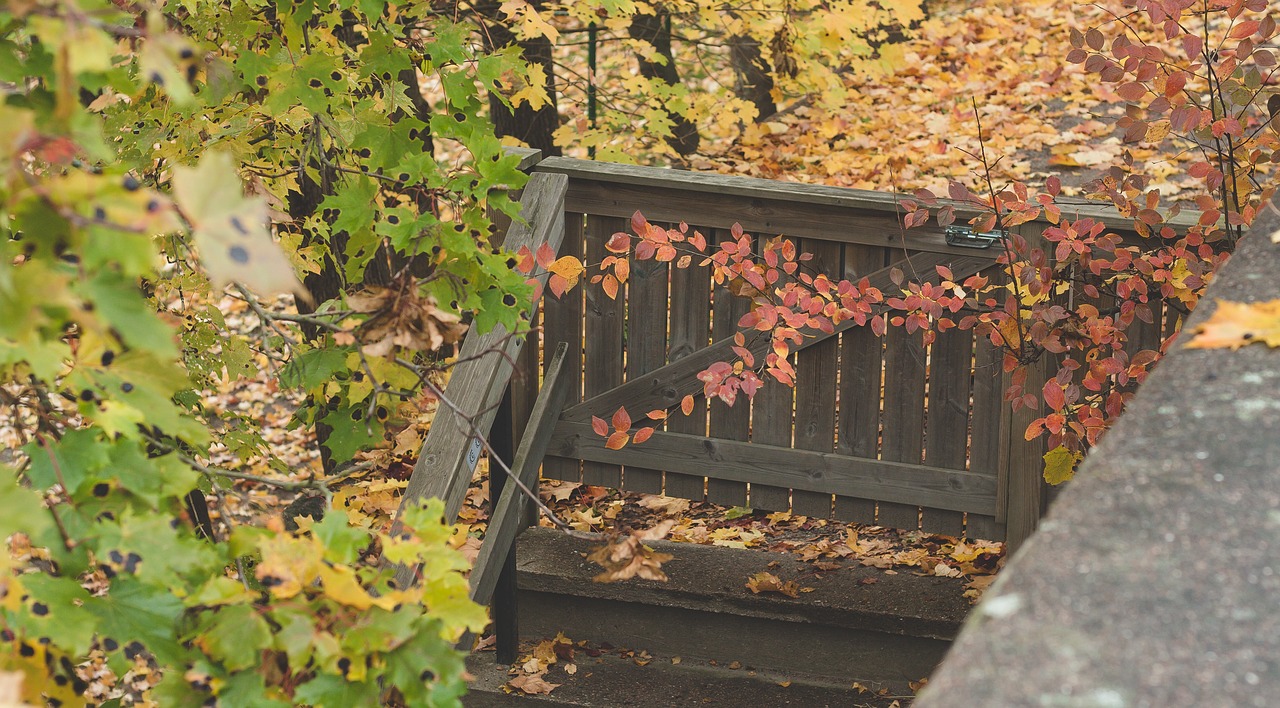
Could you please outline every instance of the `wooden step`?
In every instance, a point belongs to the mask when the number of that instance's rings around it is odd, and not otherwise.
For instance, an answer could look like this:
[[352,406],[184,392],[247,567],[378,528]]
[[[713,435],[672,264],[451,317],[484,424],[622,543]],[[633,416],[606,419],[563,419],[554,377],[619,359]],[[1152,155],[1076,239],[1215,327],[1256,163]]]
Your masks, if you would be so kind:
[[[635,671],[618,668],[628,663],[608,660],[625,650],[646,652],[653,659],[642,668],[658,667],[676,672],[702,672],[693,684],[715,677],[707,686],[741,681],[747,694],[784,683],[830,692],[831,705],[876,705],[853,684],[874,689],[888,688],[890,695],[910,695],[907,683],[927,677],[947,649],[969,607],[961,580],[893,573],[844,561],[837,570],[820,571],[790,554],[663,542],[649,544],[676,557],[662,566],[669,582],[637,580],[606,584],[591,581],[600,569],[584,558],[593,545],[548,529],[533,529],[518,540],[520,635],[529,642],[562,634],[574,641],[612,648],[592,677],[607,684],[613,674],[622,686]],[[800,590],[794,599],[778,592],[754,594],[745,587],[749,577],[762,571],[797,582]],[[566,683],[550,695],[571,696],[570,684],[587,682],[582,664],[578,676],[558,675],[547,680]],[[492,662],[492,654],[472,657],[475,662]],[[583,689],[590,700],[604,700],[593,690]],[[596,702],[581,705],[632,705]],[[662,677],[658,682],[684,679]]]

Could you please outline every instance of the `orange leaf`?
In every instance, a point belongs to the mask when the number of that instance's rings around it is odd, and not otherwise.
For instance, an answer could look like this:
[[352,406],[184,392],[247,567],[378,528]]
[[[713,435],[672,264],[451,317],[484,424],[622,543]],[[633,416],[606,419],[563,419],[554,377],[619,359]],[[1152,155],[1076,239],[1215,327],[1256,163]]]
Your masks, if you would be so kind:
[[668,416],[667,412],[662,409],[656,409],[647,413],[646,417],[652,420],[665,420]]
[[592,427],[594,432],[602,437],[608,435],[608,423],[599,417],[592,415]]
[[626,445],[630,437],[626,432],[618,431],[609,436],[605,444],[606,448],[613,450],[618,450]]
[[687,395],[682,399],[681,406],[682,413],[687,416],[692,413],[694,406],[694,400],[692,395]]
[[648,440],[653,434],[655,430],[653,427],[645,427],[637,430],[634,436],[633,441],[634,443],[639,444]]
[[628,430],[631,426],[632,422],[630,417],[625,408],[620,407],[612,417],[612,422],[615,429],[620,432]]

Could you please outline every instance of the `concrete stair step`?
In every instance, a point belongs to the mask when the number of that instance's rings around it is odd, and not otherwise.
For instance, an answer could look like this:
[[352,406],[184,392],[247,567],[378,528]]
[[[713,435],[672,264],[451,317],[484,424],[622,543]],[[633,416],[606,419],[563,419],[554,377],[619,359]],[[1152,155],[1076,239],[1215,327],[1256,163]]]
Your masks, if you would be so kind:
[[505,666],[494,663],[492,653],[478,653],[469,658],[468,669],[475,679],[463,704],[468,708],[495,708],[520,705],[555,706],[590,706],[611,708],[685,706],[793,706],[805,708],[889,708],[895,701],[908,702],[912,693],[907,685],[833,685],[817,678],[759,670],[746,666],[734,670],[700,661],[682,659],[679,664],[671,664],[671,657],[651,656],[649,662],[642,666],[633,659],[606,652],[597,658],[578,657],[574,676],[566,674],[560,666],[552,666],[544,680],[559,686],[546,695],[527,695],[513,692],[504,686],[512,677]]

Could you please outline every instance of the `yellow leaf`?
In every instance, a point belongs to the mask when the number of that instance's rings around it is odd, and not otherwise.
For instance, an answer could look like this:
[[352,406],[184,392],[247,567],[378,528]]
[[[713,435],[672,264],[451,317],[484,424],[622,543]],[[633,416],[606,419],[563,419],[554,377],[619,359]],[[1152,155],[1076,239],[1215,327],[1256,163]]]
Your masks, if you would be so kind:
[[509,19],[514,20],[517,25],[517,33],[524,39],[529,39],[546,36],[554,44],[558,39],[558,31],[538,14],[537,10],[526,0],[508,0],[500,5],[500,10],[506,14]]
[[1148,143],[1159,143],[1164,140],[1170,132],[1171,128],[1171,123],[1167,120],[1161,120],[1149,124],[1144,139]]
[[1258,303],[1242,303],[1220,300],[1215,311],[1209,320],[1196,327],[1195,337],[1186,344],[1186,348],[1219,348],[1226,347],[1234,350],[1259,340],[1271,347],[1280,347],[1280,299]]
[[1079,453],[1072,452],[1065,447],[1061,445],[1046,453],[1043,457],[1045,463],[1044,472],[1044,478],[1050,485],[1059,485],[1069,480],[1073,477],[1076,465],[1083,456]]
[[540,64],[530,64],[528,70],[527,83],[518,91],[510,97],[512,104],[518,106],[523,103],[528,103],[532,110],[537,111],[550,101],[545,89],[546,83],[546,72]]
[[551,263],[547,268],[548,271],[567,280],[566,290],[574,286],[584,271],[585,267],[580,260],[573,256],[564,256]]

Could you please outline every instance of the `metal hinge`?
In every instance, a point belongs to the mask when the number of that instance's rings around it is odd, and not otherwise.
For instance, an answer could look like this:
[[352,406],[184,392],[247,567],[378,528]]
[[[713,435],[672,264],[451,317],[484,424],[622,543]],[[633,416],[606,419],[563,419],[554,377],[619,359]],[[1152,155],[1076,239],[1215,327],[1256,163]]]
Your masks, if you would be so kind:
[[948,245],[968,248],[985,249],[1008,235],[1007,231],[1001,230],[979,233],[974,232],[973,227],[953,225],[945,227],[945,240]]

